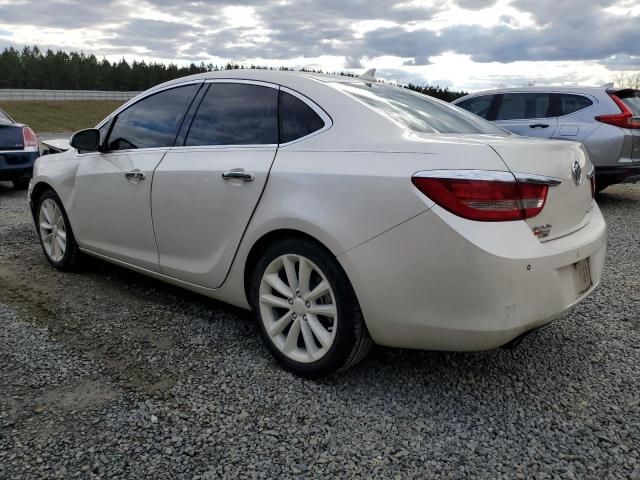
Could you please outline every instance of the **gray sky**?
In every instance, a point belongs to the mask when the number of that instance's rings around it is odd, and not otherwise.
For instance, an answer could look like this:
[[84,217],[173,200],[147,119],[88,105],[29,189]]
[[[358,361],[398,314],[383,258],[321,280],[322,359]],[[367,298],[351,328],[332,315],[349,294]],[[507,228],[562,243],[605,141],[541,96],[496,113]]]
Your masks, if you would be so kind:
[[0,47],[33,44],[46,48],[80,50],[113,60],[121,57],[181,63],[206,61],[221,64],[231,61],[264,65],[321,68],[326,71],[378,69],[378,75],[390,81],[426,83],[468,90],[529,84],[599,84],[611,81],[617,71],[640,70],[640,0],[421,0],[397,2],[382,0],[245,0],[235,1],[129,0],[38,1],[28,0],[0,0]]

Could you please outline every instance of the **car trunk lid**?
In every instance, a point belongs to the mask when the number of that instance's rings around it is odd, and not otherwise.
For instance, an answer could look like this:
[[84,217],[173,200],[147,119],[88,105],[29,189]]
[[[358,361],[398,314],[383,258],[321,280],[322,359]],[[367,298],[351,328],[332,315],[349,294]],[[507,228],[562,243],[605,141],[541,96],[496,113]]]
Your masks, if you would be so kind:
[[22,128],[13,124],[0,123],[0,150],[21,150],[24,148]]
[[492,140],[488,143],[500,156],[511,171],[518,174],[519,178],[526,178],[527,174],[540,175],[560,180],[560,184],[549,187],[546,203],[541,212],[526,221],[541,241],[545,241],[561,237],[579,229],[588,222],[593,203],[593,195],[590,177],[593,173],[593,168],[582,146],[576,142],[556,141],[542,141],[534,139],[512,137],[507,140],[501,139]]

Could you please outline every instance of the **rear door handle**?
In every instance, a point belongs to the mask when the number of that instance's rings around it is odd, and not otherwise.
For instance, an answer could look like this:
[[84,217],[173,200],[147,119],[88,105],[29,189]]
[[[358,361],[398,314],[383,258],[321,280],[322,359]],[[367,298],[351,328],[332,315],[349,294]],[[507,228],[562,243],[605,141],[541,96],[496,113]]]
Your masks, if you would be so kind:
[[252,173],[236,170],[230,170],[232,171],[222,172],[222,178],[226,180],[239,180],[249,182],[254,180],[254,174]]
[[124,175],[128,180],[134,180],[139,181],[145,179],[145,173],[141,172],[139,169],[135,169],[128,172],[125,172]]
[[528,126],[531,128],[548,128],[549,126],[549,124],[548,124],[536,123],[538,124],[532,124]]

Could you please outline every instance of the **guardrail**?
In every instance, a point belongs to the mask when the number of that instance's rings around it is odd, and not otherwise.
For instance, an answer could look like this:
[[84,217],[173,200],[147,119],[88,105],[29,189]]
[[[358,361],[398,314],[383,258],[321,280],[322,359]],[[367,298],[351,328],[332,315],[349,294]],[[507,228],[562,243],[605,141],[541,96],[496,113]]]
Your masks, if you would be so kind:
[[33,89],[0,89],[0,100],[11,101],[37,100],[52,101],[87,100],[102,100],[125,101],[130,99],[140,93],[136,91],[107,91],[85,90],[55,90]]

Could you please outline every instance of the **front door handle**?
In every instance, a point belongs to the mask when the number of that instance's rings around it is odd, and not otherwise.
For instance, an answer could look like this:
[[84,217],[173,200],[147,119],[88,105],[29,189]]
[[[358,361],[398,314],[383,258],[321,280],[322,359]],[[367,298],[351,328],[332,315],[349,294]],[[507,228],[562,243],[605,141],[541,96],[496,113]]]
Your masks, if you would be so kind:
[[536,123],[538,124],[532,124],[528,126],[531,128],[548,128],[549,126],[549,124],[548,124]]
[[233,170],[227,171],[222,173],[222,178],[226,180],[239,180],[249,182],[254,180],[254,174],[247,172],[239,170]]
[[135,169],[128,172],[125,172],[124,175],[127,180],[140,181],[144,179],[145,179],[145,173],[140,171],[139,169]]

